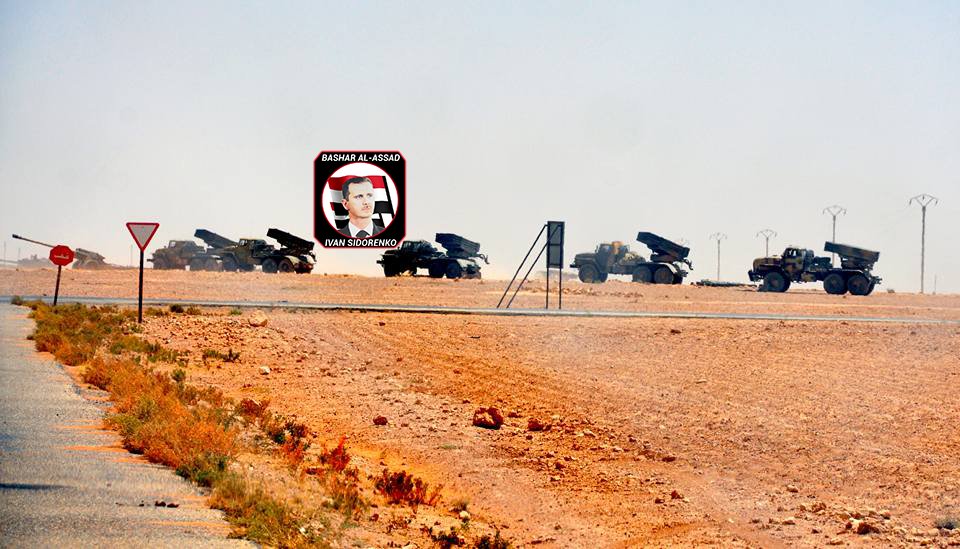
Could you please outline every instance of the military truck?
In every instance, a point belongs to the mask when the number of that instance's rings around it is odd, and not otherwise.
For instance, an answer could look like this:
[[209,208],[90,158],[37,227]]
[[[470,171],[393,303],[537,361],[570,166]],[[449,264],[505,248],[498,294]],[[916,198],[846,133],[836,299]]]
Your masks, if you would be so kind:
[[762,257],[754,260],[753,267],[747,274],[751,281],[762,281],[760,291],[786,292],[792,283],[823,281],[823,289],[829,294],[840,295],[849,292],[853,295],[864,296],[869,295],[880,282],[881,278],[872,274],[873,265],[879,260],[879,252],[827,241],[823,247],[826,252],[838,254],[841,261],[840,267],[835,267],[829,257],[816,257],[813,250],[794,247],[787,247],[781,256]]
[[[193,261],[197,255],[203,252],[203,248],[191,240],[171,240],[165,247],[155,250],[152,255],[147,261],[152,262],[154,269],[167,270],[181,270],[186,269],[188,265],[194,270],[200,270],[193,267]],[[199,266],[203,266],[202,259]]]
[[637,240],[650,248],[652,254],[649,260],[637,253],[630,251],[628,246],[619,241],[599,244],[593,253],[577,253],[570,267],[578,269],[579,280],[586,283],[604,283],[610,274],[623,275],[630,275],[634,282],[662,284],[680,284],[688,273],[682,266],[686,265],[692,270],[692,263],[687,259],[690,249],[652,233],[642,231],[637,234]]
[[242,238],[236,244],[228,246],[217,252],[221,259],[223,270],[228,272],[245,271],[253,271],[257,265],[261,265],[261,270],[266,273],[287,273],[292,272],[303,274],[311,272],[315,264],[315,256],[313,252],[314,243],[278,229],[272,228],[267,231],[267,236],[278,241],[281,245],[280,250],[262,239]]
[[480,244],[452,233],[437,233],[435,239],[446,251],[439,251],[429,242],[424,240],[404,241],[399,248],[386,251],[377,262],[382,266],[386,277],[393,277],[405,273],[416,275],[418,269],[426,269],[431,278],[481,278],[481,266],[475,259],[482,259],[485,263],[489,263],[487,256],[479,253]]

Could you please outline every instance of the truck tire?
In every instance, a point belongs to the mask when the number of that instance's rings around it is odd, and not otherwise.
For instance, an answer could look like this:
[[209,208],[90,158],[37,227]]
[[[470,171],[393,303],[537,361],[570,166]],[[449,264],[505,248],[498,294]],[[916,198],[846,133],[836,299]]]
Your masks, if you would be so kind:
[[164,270],[168,267],[166,267],[166,263],[162,257],[157,257],[159,258],[154,258],[153,264],[153,268],[157,270]]
[[654,283],[659,284],[672,284],[674,277],[674,273],[668,268],[664,266],[661,266],[654,271]]
[[871,282],[870,284],[868,293],[865,295],[870,295],[873,291],[876,285],[876,283],[875,282]]
[[218,259],[214,258],[208,258],[205,263],[204,270],[213,272],[222,270],[222,264]]
[[644,283],[651,283],[653,280],[653,274],[649,267],[645,266],[638,266],[633,270],[632,278],[633,282]]
[[428,273],[431,278],[442,278],[445,273],[445,261],[435,261],[430,263],[428,267]]
[[196,271],[200,271],[204,270],[204,260],[201,258],[192,258],[189,263],[189,269],[191,272]]
[[580,267],[578,273],[579,280],[584,283],[597,283],[601,282],[597,268],[592,265],[587,264]]
[[223,270],[227,272],[234,272],[238,271],[239,266],[234,258],[229,256],[222,257],[222,262]]
[[278,267],[278,271],[281,273],[293,273],[296,269],[296,267],[292,261],[288,258],[284,258],[279,262]]
[[847,285],[842,275],[838,273],[832,273],[823,279],[823,286],[826,293],[833,295],[841,295],[847,292]]
[[394,267],[386,264],[383,265],[384,277],[395,277],[400,274],[398,270]]
[[871,284],[869,279],[865,276],[861,274],[853,274],[847,281],[847,288],[852,295],[865,296],[869,294],[871,289]]
[[268,258],[262,261],[261,266],[262,272],[267,273],[276,273],[278,270],[278,265],[276,261],[272,259]]
[[448,279],[456,279],[462,277],[462,268],[458,262],[454,261],[450,261],[447,265],[445,270],[445,274]]
[[789,287],[789,281],[784,274],[778,271],[771,271],[764,276],[763,283],[766,291],[782,293],[786,291]]

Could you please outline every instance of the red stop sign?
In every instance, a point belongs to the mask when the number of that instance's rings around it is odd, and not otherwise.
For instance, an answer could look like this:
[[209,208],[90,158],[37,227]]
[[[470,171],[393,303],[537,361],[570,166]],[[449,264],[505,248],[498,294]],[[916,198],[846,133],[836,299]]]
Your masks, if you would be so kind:
[[68,247],[64,245],[57,245],[51,249],[49,256],[50,261],[56,265],[61,266],[66,266],[73,262],[75,255],[73,251]]

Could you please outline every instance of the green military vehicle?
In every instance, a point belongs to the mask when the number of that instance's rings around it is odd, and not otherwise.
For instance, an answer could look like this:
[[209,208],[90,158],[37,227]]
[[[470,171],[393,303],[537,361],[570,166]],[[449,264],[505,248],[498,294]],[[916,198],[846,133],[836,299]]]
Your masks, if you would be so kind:
[[[195,270],[193,261],[197,255],[204,252],[204,248],[200,246],[191,240],[171,240],[167,245],[154,251],[151,258],[146,261],[153,262],[153,269],[164,270],[184,270],[189,264],[191,271]],[[215,258],[213,262],[218,262]],[[203,265],[201,261],[200,266]]]
[[878,252],[838,243],[826,242],[823,249],[827,252],[837,254],[841,260],[840,268],[835,267],[829,257],[817,257],[812,250],[788,246],[780,256],[761,257],[754,260],[753,267],[747,274],[751,281],[762,281],[759,291],[786,292],[792,283],[823,281],[823,289],[830,295],[841,295],[849,292],[853,295],[864,296],[869,295],[880,282],[881,278],[872,274],[873,267],[880,257]]
[[267,233],[268,237],[277,241],[282,245],[279,249],[262,239],[242,238],[236,244],[223,248],[217,252],[221,259],[223,270],[230,272],[243,271],[247,272],[255,270],[257,265],[261,266],[261,270],[266,273],[290,273],[305,274],[311,272],[316,262],[313,251],[314,243],[278,229],[272,227]]
[[447,251],[439,251],[430,243],[424,240],[405,241],[399,248],[386,251],[377,262],[382,266],[386,277],[393,277],[405,273],[416,275],[418,269],[426,269],[430,277],[455,279],[460,278],[481,278],[481,266],[475,259],[482,259],[485,263],[489,263],[487,256],[479,253],[480,244],[454,234],[437,232],[435,240]]
[[687,259],[690,249],[650,232],[640,231],[636,239],[647,246],[653,252],[649,260],[637,253],[630,251],[629,247],[618,241],[599,244],[593,253],[577,253],[571,267],[578,269],[578,276],[582,283],[604,283],[610,274],[631,276],[634,282],[661,284],[680,284],[689,272],[682,267],[686,264],[692,271],[692,263]]

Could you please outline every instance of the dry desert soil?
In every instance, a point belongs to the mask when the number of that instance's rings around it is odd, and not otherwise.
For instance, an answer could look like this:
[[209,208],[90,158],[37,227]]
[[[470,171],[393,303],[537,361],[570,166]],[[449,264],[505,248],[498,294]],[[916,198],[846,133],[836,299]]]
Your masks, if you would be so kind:
[[[951,320],[940,324],[645,318],[508,317],[399,313],[303,312],[281,308],[230,314],[226,308],[203,308],[203,314],[147,317],[144,332],[149,339],[191,354],[190,381],[219,387],[231,397],[270,399],[276,410],[299,417],[328,442],[345,435],[361,461],[405,468],[444,488],[445,498],[466,498],[476,518],[496,527],[517,546],[572,547],[694,546],[705,545],[772,547],[960,545],[960,530],[936,529],[936,521],[960,515],[960,322],[960,297],[879,293],[865,297],[831,297],[817,290],[767,294],[744,288],[659,287],[612,281],[598,286],[565,282],[564,306],[569,309],[765,313]],[[449,280],[147,271],[144,292],[151,298],[495,306],[505,281]],[[64,270],[63,295],[136,297],[136,271],[89,272]],[[54,270],[0,271],[0,295],[51,294]],[[500,430],[472,426],[475,409],[496,406],[508,417]],[[541,281],[524,288],[513,306],[542,307],[544,285]],[[239,351],[240,362],[210,364],[199,357],[204,349]],[[396,530],[389,535],[401,544],[413,535]],[[550,426],[548,430],[529,431],[531,420]],[[249,319],[265,314],[267,326],[254,326]],[[373,425],[374,416],[387,417],[385,426]]]

